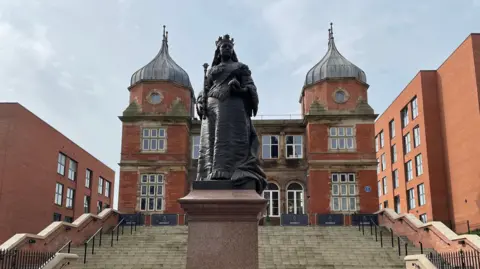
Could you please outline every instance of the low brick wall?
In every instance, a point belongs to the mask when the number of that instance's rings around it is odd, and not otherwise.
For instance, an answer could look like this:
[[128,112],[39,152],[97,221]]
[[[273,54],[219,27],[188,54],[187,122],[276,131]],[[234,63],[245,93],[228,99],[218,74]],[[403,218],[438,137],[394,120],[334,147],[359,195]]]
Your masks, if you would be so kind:
[[392,229],[395,234],[401,236],[405,236],[418,247],[420,242],[422,243],[424,248],[431,248],[438,252],[452,252],[462,250],[473,250],[480,251],[480,237],[476,235],[458,235],[441,222],[435,221],[424,223],[411,214],[398,214],[392,209],[386,208],[375,213],[378,214],[379,225]]
[[72,246],[76,246],[81,244],[92,235],[102,226],[104,231],[108,231],[118,223],[120,213],[117,211],[109,208],[104,210],[97,215],[89,213],[87,214],[83,214],[72,223],[57,221],[53,222],[38,234],[17,234],[13,236],[1,245],[0,244],[0,249],[16,249],[40,251],[55,252],[70,240],[72,240]]

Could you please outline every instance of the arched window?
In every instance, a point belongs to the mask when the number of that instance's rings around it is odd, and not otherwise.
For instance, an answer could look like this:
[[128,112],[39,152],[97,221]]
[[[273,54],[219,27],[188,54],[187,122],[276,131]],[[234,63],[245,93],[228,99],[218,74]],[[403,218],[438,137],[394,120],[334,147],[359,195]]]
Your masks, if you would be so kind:
[[280,206],[279,208],[280,200],[280,196],[279,187],[274,183],[268,183],[267,187],[264,191],[263,193],[263,197],[267,200],[268,203],[267,208],[267,212],[268,216],[272,216],[276,217],[280,216]]
[[298,183],[294,182],[294,183],[289,184],[287,188],[287,212],[290,214],[304,214],[304,191],[302,186]]

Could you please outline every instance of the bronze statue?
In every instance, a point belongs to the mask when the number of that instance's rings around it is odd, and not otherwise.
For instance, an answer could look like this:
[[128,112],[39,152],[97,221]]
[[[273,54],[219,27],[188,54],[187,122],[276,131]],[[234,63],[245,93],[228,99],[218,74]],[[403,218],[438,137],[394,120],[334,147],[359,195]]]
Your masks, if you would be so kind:
[[[233,38],[225,34],[216,41],[216,49],[211,68],[206,72],[204,89],[197,98],[197,112],[201,119],[200,155],[198,160],[197,181],[218,180],[232,180],[233,186],[239,188],[254,181],[257,193],[261,194],[266,187],[266,176],[259,164],[258,156],[259,140],[251,120],[252,115],[256,116],[259,101],[257,91],[248,66],[238,61],[234,48]],[[204,64],[205,70],[208,65]]]

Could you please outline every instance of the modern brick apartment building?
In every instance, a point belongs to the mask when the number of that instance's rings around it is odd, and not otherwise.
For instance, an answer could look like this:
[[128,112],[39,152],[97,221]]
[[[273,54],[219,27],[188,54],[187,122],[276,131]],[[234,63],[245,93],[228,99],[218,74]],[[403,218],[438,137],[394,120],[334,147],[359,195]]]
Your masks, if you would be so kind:
[[[310,224],[316,222],[315,214],[339,214],[334,216],[348,223],[352,213],[372,213],[378,209],[378,199],[376,192],[376,163],[374,147],[374,121],[377,116],[368,104],[366,76],[364,72],[341,55],[335,45],[332,32],[329,37],[327,54],[306,74],[305,84],[298,87],[302,115],[295,119],[254,120],[254,124],[261,141],[260,159],[268,178],[268,187],[263,194],[269,202],[268,213],[274,223],[278,223],[281,216],[296,214],[300,218],[308,216]],[[126,213],[141,213],[146,223],[157,223],[162,214],[183,214],[177,200],[187,194],[196,175],[199,144],[200,122],[194,115],[195,95],[187,73],[169,56],[167,36],[165,33],[160,51],[151,62],[134,73],[131,79],[129,105],[120,117],[123,125],[120,168],[119,211]]]
[[114,171],[101,162],[21,105],[17,103],[0,103],[0,243],[5,241],[16,233],[38,233],[55,220],[71,222],[84,213],[97,213],[101,209],[111,206],[113,201],[114,179]]
[[378,170],[379,207],[390,207],[401,213],[411,213],[416,215],[423,221],[439,220],[464,231],[466,227],[465,223],[468,219],[472,225],[480,223],[480,144],[478,140],[480,134],[480,34],[471,34],[437,70],[420,71],[375,123]]

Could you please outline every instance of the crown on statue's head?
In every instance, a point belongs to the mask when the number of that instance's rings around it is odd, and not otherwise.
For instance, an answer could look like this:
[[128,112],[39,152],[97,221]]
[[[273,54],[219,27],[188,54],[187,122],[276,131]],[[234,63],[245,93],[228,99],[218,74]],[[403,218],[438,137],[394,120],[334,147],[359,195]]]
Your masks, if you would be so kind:
[[222,37],[221,35],[216,42],[216,46],[218,47],[222,45],[220,44],[226,43],[230,43],[233,47],[234,43],[234,39],[229,37],[231,36],[227,34],[226,34]]

